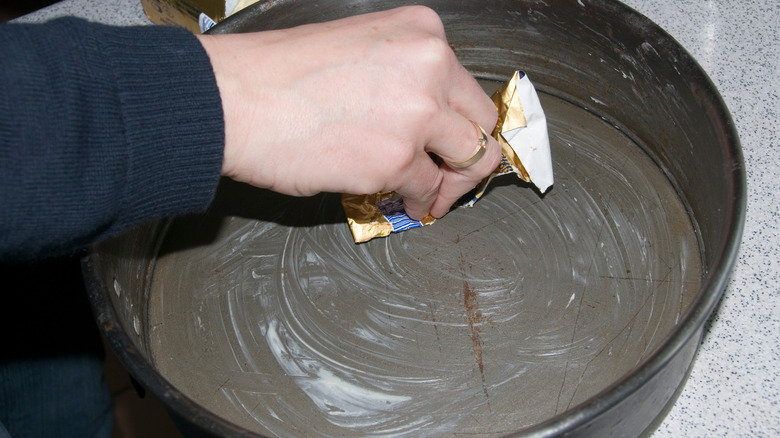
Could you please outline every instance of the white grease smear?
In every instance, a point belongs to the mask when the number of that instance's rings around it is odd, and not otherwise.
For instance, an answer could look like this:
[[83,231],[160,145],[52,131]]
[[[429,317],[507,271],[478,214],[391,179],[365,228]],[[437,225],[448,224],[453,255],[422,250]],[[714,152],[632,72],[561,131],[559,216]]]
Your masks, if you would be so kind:
[[310,355],[307,349],[300,346],[297,341],[281,334],[278,321],[273,319],[268,322],[265,336],[269,347],[277,362],[288,375],[293,377],[297,385],[322,412],[331,417],[342,417],[346,419],[360,419],[364,422],[371,422],[378,412],[392,411],[411,399],[411,397],[392,394],[354,384],[354,376],[346,375],[342,377],[338,376],[324,363]]
[[568,309],[571,304],[574,300],[576,296],[576,293],[572,293],[572,294],[568,302],[565,307],[566,308]]

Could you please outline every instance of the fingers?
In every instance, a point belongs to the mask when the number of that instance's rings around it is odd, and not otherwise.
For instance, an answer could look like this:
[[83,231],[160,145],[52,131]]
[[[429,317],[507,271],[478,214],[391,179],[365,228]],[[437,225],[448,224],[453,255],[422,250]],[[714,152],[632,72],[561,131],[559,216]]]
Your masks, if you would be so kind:
[[404,198],[404,205],[408,215],[412,218],[418,220],[429,213],[437,218],[444,216],[458,199],[473,188],[497,167],[501,156],[500,147],[496,140],[488,135],[483,155],[467,167],[459,168],[447,163],[461,163],[470,159],[477,151],[483,138],[481,131],[477,129],[471,121],[453,111],[437,126],[441,126],[437,136],[433,137],[429,145],[429,149],[437,151],[437,155],[445,155],[436,162],[426,155],[417,160],[423,164],[412,172],[416,177],[411,184],[398,190]]
[[[437,40],[426,39],[421,52],[414,52],[410,48],[402,53],[420,53],[411,65],[419,70],[414,76],[419,82],[430,85],[439,91],[419,93],[415,98],[432,97],[434,101],[422,99],[422,109],[413,125],[421,125],[424,129],[414,135],[421,143],[424,151],[434,154],[442,160],[435,162],[426,154],[419,154],[413,165],[414,169],[404,173],[409,177],[398,191],[404,197],[407,214],[414,219],[420,219],[429,212],[438,217],[443,216],[458,199],[473,188],[496,168],[500,159],[500,148],[497,142],[489,135],[484,155],[471,165],[463,168],[455,168],[444,163],[464,163],[476,153],[483,135],[472,123],[476,123],[488,132],[492,131],[498,117],[496,107],[479,84],[461,64],[447,43],[440,20],[432,11],[426,9],[418,12],[430,11],[425,26]],[[421,80],[428,77],[436,79],[432,81]],[[418,44],[419,40],[413,40],[410,44]],[[415,128],[409,127],[413,133]]]
[[451,168],[468,174],[472,174],[481,167],[473,165],[482,159],[480,151],[483,142],[483,138],[489,142],[491,138],[485,133],[492,131],[492,125],[488,125],[486,129],[477,121],[449,110],[449,114],[443,115],[442,120],[438,125],[430,122],[431,127],[438,126],[438,128],[432,128],[433,133],[426,146],[426,150],[437,155]]
[[501,157],[499,144],[490,136],[485,155],[474,166],[479,166],[471,176],[463,171],[454,170],[448,167],[442,167],[442,181],[436,198],[428,211],[433,217],[438,218],[442,217],[449,211],[453,204],[465,194],[474,188],[478,183],[492,172],[498,165]]
[[439,164],[426,155],[425,157],[417,160],[417,168],[412,171],[417,176],[414,180],[414,185],[410,186],[408,185],[396,191],[403,196],[404,208],[408,216],[415,220],[420,220],[430,211],[431,207],[437,199],[444,175]]
[[433,131],[425,149],[435,154],[445,163],[438,168],[441,176],[436,198],[427,211],[436,218],[444,216],[458,199],[473,188],[497,167],[501,157],[500,145],[488,134],[484,155],[475,162],[465,167],[458,167],[458,163],[468,163],[478,150],[483,133],[473,125],[477,124],[485,131],[490,133],[495,125],[498,116],[496,107],[478,83],[456,59],[451,75],[453,79],[447,95],[447,108],[441,112],[439,123],[431,123]]
[[475,121],[489,133],[491,132],[497,121],[498,115],[495,105],[479,84],[474,78],[456,59],[457,64],[452,75],[453,80],[448,97],[448,104],[450,108],[467,119]]
[[[464,194],[471,190],[483,179],[496,169],[501,157],[500,146],[495,139],[488,135],[484,154],[475,162],[464,168],[458,168],[448,164],[448,160],[444,159],[444,165],[440,167],[442,177],[437,196],[431,206],[429,211],[432,216],[439,218],[445,215],[456,201]],[[456,163],[467,160],[474,154],[483,135],[470,123],[472,129],[470,134],[462,138],[458,144],[464,144],[464,138],[467,146],[470,142],[471,154]]]

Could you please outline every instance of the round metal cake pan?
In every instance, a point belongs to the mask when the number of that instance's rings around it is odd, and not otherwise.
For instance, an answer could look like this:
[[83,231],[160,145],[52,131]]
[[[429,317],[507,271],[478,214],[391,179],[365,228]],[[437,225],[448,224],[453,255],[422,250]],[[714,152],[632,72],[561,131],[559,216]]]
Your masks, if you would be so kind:
[[[745,172],[738,139],[731,117],[711,81],[679,44],[645,17],[615,1],[550,2],[489,0],[481,2],[423,1],[441,15],[449,41],[462,63],[491,91],[517,69],[525,71],[538,90],[548,119],[556,183],[545,195],[503,176],[473,208],[458,208],[433,225],[356,245],[352,241],[336,194],[294,199],[224,180],[208,214],[148,224],[94,247],[83,263],[93,309],[111,347],[138,383],[161,399],[188,430],[215,436],[637,436],[653,432],[683,387],[709,316],[716,308],[736,258],[745,216]],[[226,33],[283,28],[388,8],[383,1],[262,1],[217,25],[211,32]]]

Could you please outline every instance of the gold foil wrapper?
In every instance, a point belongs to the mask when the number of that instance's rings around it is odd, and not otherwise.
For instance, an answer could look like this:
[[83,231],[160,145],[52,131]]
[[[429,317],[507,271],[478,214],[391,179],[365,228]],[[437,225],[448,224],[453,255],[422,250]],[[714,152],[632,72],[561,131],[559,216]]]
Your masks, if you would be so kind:
[[[392,233],[431,224],[436,220],[430,214],[420,221],[413,221],[405,214],[401,197],[393,192],[381,192],[376,194],[364,195],[342,194],[342,203],[355,243],[365,242],[376,237],[385,237]],[[511,80],[501,86],[491,97],[498,111],[497,123],[491,133],[501,146],[503,155],[500,163],[494,172],[478,184],[473,198],[461,205],[472,206],[482,196],[486,188],[494,177],[514,172],[525,182],[532,182],[528,172],[514,149],[502,134],[520,128],[527,127],[528,121],[518,91],[517,83],[525,76],[522,72],[516,71]],[[546,123],[543,117],[542,122]]]
[[501,134],[511,130],[527,126],[527,122],[522,103],[517,92],[517,83],[521,77],[520,72],[516,71],[511,79],[494,92],[491,98],[497,109],[498,117],[496,124],[491,133],[492,137],[496,139],[501,147],[503,156],[496,170],[478,184],[476,194],[466,205],[471,206],[482,196],[485,190],[494,177],[510,173],[515,173],[524,181],[531,182],[530,176],[512,147]]
[[504,157],[511,165],[511,169],[501,168],[505,163],[502,162],[497,170],[491,177],[497,175],[507,173],[511,171],[517,173],[520,178],[527,182],[531,182],[531,178],[520,160],[513,149],[501,134],[514,129],[527,126],[527,122],[522,104],[517,92],[517,83],[520,78],[520,73],[516,71],[510,81],[505,84],[495,92],[491,98],[495,105],[498,111],[498,119],[492,135],[498,142],[501,146]]
[[[341,202],[347,216],[348,223],[356,243],[364,242],[376,237],[384,237],[396,231],[428,225],[434,222],[435,218],[427,214],[421,221],[414,221],[404,214],[402,198],[394,192],[380,192],[375,194],[365,195],[342,194]],[[399,220],[406,224],[399,224]]]

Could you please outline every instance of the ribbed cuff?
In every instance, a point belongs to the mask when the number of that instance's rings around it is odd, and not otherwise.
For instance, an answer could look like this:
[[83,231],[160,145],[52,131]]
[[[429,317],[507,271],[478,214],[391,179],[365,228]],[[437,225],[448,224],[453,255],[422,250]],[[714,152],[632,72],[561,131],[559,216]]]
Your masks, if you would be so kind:
[[0,30],[0,154],[0,259],[17,259],[56,255],[79,248],[152,219],[205,210],[213,199],[220,176],[224,146],[224,120],[219,92],[209,58],[197,38],[186,29],[154,26],[112,27],[73,18],[64,18],[37,25],[6,24]]
[[116,81],[127,146],[127,173],[126,188],[123,198],[127,211],[140,219],[205,210],[213,198],[219,178],[224,148],[224,118],[219,92],[209,58],[197,38],[188,31],[180,28],[151,26],[127,28],[106,28],[104,38],[99,41],[105,61],[112,66]]

